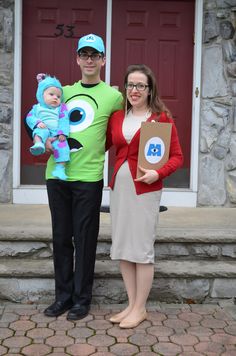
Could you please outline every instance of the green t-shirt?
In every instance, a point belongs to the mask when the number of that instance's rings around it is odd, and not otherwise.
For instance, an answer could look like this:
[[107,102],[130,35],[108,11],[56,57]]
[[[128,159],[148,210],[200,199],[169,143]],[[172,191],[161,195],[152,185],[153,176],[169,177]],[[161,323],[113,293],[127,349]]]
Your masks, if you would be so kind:
[[[114,111],[121,109],[123,99],[120,92],[101,81],[98,85],[91,87],[85,87],[81,85],[81,80],[72,85],[63,87],[63,98],[68,110],[70,122],[70,132],[68,140],[70,148],[70,162],[66,162],[66,173],[68,177],[67,181],[74,181],[95,182],[103,179],[103,169],[105,157],[105,144],[107,124],[109,118]],[[46,171],[46,179],[53,179],[52,173],[55,163],[52,155],[48,161]]]

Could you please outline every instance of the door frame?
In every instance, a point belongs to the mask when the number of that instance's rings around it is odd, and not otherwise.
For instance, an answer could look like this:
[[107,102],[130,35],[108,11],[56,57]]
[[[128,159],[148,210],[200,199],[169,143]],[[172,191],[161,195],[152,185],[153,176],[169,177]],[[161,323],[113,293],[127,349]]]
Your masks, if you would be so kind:
[[[192,112],[191,150],[190,179],[190,188],[164,188],[161,201],[161,205],[183,207],[197,207],[198,178],[199,142],[200,106],[200,94],[196,97],[195,92],[198,87],[198,93],[201,93],[201,68],[202,46],[202,29],[203,7],[203,0],[195,0],[195,15],[194,34],[195,40],[193,64]],[[21,84],[22,78],[21,74],[22,70],[22,14],[23,0],[19,0],[15,2],[15,22],[14,45],[14,104],[13,127],[13,203],[18,204],[48,204],[46,186],[36,185],[20,185],[20,149],[21,139],[20,135],[22,122],[21,115]],[[111,39],[112,17],[112,0],[107,0],[106,48],[106,58],[105,81],[110,85],[110,76],[111,54]],[[102,206],[109,206],[109,188],[105,187],[103,193]],[[108,155],[106,154],[104,173],[104,185],[107,186],[108,168]]]

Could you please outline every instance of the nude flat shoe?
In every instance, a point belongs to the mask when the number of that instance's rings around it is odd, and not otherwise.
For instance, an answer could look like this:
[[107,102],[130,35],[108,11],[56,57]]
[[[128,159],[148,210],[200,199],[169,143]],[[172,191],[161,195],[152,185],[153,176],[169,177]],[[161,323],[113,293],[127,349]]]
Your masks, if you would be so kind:
[[118,315],[120,314],[115,314],[115,315],[109,318],[109,321],[113,323],[119,323],[126,317],[122,317]]
[[137,327],[139,324],[145,320],[146,320],[147,316],[147,312],[145,311],[138,320],[132,321],[125,321],[125,320],[120,322],[119,327],[122,328],[126,329],[133,328]]

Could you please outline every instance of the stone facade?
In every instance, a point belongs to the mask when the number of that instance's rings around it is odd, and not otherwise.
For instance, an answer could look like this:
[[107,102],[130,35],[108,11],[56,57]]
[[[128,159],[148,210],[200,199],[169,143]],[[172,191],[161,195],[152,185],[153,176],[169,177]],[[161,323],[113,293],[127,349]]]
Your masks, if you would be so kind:
[[[198,206],[236,206],[236,36],[235,32],[236,26],[236,0],[204,0],[202,68],[202,82],[200,128],[199,184],[198,201]],[[13,95],[14,31],[14,0],[0,0],[0,133],[0,203],[12,203],[12,180],[13,170],[12,165],[13,147],[12,143],[13,125]]]
[[12,202],[12,176],[13,146],[12,142],[13,124],[13,89],[14,57],[14,0],[1,0],[0,3],[0,133],[1,131],[0,140],[0,203],[7,203]]
[[209,0],[204,2],[203,35],[202,68],[202,82],[201,105],[200,128],[200,143],[199,182],[198,205],[207,206],[230,206],[234,207],[236,203],[236,36],[235,32],[236,22],[236,0]]

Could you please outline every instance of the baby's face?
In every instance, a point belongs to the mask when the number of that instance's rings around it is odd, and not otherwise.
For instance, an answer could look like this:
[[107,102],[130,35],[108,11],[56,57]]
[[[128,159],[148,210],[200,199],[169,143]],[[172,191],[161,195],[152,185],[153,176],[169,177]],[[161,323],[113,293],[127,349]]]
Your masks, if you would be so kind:
[[55,87],[50,87],[46,89],[43,94],[44,101],[46,104],[50,106],[55,107],[59,106],[61,102],[62,93],[60,89]]

